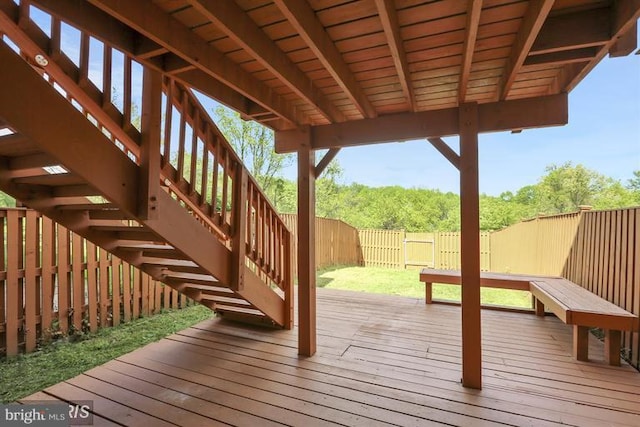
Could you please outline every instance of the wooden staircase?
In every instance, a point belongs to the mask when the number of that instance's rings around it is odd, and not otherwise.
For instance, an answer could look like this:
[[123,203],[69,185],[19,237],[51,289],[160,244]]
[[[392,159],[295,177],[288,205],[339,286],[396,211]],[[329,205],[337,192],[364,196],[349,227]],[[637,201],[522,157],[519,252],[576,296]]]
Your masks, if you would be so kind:
[[[51,18],[50,37],[30,19],[28,2],[15,3],[2,0],[0,4],[0,33],[10,40],[10,44],[0,43],[0,77],[4,84],[0,97],[0,189],[191,298],[227,317],[289,328],[292,324],[291,234],[247,170],[191,91],[172,80],[147,68],[142,72],[143,86],[141,123],[137,123],[134,82],[136,69],[144,68],[128,57],[116,62],[119,53],[109,46],[103,45],[101,89],[89,79],[90,47],[95,41],[81,32],[78,65],[61,50],[61,21]],[[113,89],[114,69],[122,72],[124,82],[120,108],[115,105]]]

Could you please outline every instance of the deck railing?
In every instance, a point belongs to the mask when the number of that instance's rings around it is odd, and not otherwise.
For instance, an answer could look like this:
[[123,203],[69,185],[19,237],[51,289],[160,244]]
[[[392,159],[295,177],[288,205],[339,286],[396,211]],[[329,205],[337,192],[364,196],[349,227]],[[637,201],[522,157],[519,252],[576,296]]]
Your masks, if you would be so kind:
[[[265,285],[290,293],[293,279],[290,273],[291,234],[267,198],[201,104],[190,90],[167,76],[163,85],[161,159],[161,185],[181,204],[265,281]],[[141,134],[140,123],[143,72],[145,66],[126,53],[51,15],[30,4],[29,0],[21,0],[19,5],[9,2],[2,3],[0,17],[4,31],[3,37],[34,65],[46,79],[135,163],[139,162]],[[246,175],[247,184],[242,191],[235,188],[242,180]],[[279,291],[281,298],[291,298]],[[234,215],[235,210],[244,214]]]
[[191,303],[186,296],[154,280],[149,276],[62,226],[32,210],[19,208],[1,208],[0,213],[0,228],[5,231],[0,234],[0,340],[0,352],[9,355],[34,351],[40,341],[46,341],[59,334],[66,335],[74,331],[77,325],[82,325],[83,332],[96,331],[98,327],[116,326],[140,317],[157,313],[163,309],[183,307]]

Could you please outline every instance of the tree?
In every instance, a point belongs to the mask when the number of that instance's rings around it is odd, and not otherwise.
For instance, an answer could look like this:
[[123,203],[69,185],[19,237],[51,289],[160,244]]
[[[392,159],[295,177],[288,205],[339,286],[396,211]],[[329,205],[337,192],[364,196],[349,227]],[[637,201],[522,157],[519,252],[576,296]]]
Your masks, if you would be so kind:
[[570,161],[560,166],[553,164],[546,168],[547,175],[543,176],[538,185],[540,200],[540,207],[543,212],[552,214],[573,211],[577,210],[580,205],[593,205],[597,194],[601,192],[607,185],[607,178],[579,164],[574,167]]
[[217,118],[216,122],[226,138],[231,144],[238,155],[243,161],[264,192],[268,194],[273,194],[272,188],[283,168],[291,164],[293,157],[289,155],[277,154],[274,150],[274,140],[273,131],[253,121],[241,120],[239,113],[231,111],[222,106],[218,106],[213,112]]

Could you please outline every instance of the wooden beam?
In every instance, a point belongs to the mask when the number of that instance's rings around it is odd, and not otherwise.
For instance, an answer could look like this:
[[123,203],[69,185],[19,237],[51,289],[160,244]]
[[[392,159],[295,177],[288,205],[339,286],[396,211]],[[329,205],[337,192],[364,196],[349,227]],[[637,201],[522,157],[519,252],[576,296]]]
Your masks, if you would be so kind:
[[504,100],[507,98],[518,73],[525,60],[553,5],[555,0],[531,0],[525,16],[518,32],[509,57],[503,77],[503,83],[500,89],[499,99]]
[[301,356],[312,356],[316,351],[316,272],[315,249],[315,155],[309,139],[300,141],[300,148],[298,152],[298,342],[298,351]]
[[445,141],[440,138],[426,138],[432,145],[435,148],[457,169],[460,169],[460,157]]
[[610,12],[611,28],[611,38],[600,50],[596,57],[584,67],[572,67],[576,64],[569,64],[565,66],[566,70],[561,74],[556,85],[562,90],[568,92],[572,90],[607,54],[617,41],[621,37],[637,24],[637,22],[640,17],[640,0],[624,0],[614,2]]
[[232,278],[230,288],[236,291],[244,290],[247,246],[247,227],[248,215],[247,202],[248,180],[248,172],[240,162],[235,165],[236,170],[234,174],[233,191],[233,208],[232,253],[232,264],[231,268]]
[[471,68],[476,42],[483,0],[473,0],[469,2],[467,14],[466,29],[463,53],[462,66],[458,90],[459,94],[458,97],[460,104],[465,102]]
[[637,47],[637,22],[632,27],[627,30],[625,34],[620,35],[609,51],[610,57],[619,57],[626,56],[632,53]]
[[557,51],[538,55],[530,56],[526,59],[523,65],[527,66],[544,64],[557,65],[573,63],[588,62],[595,58],[599,50],[597,47],[587,47],[574,50]]
[[[133,57],[144,65],[149,66],[164,73],[164,61],[157,61],[158,58],[148,58],[152,54],[141,46],[159,46],[158,44],[133,30],[109,15],[82,0],[33,0],[34,4],[56,17],[61,18],[82,30],[91,33],[97,38]],[[174,77],[185,85],[192,87],[243,114],[253,102],[233,89],[200,70],[193,70],[178,74]],[[0,0],[0,5],[8,4],[12,7],[17,7],[11,0]],[[165,54],[167,50],[162,46]]]
[[[373,119],[366,119],[336,124],[316,126],[284,131],[276,131],[275,136],[275,148],[278,153],[296,152],[301,139],[310,138],[314,150],[392,142],[459,135],[458,108],[445,109],[413,113],[390,114]],[[568,100],[567,93],[549,96],[497,102],[479,105],[479,129],[480,133],[563,125],[568,122]]]
[[412,86],[410,73],[402,38],[400,32],[395,3],[393,0],[375,0],[377,9],[394,63],[403,92],[410,107],[410,111],[415,111],[416,105],[416,101],[414,91]]
[[300,97],[313,106],[330,122],[340,122],[345,120],[344,116],[326,97],[308,76],[297,67],[289,58],[249,16],[232,0],[188,0],[189,4],[197,11],[213,23],[228,36],[296,93]]
[[281,97],[264,84],[194,33],[184,25],[150,1],[146,0],[139,0],[134,2],[117,0],[89,0],[89,2],[175,54],[204,72],[219,80],[283,118],[294,123],[302,122],[295,109]]
[[318,180],[326,168],[336,156],[339,152],[341,148],[331,148],[318,163],[315,167],[315,178]]
[[460,105],[459,115],[460,137],[460,187],[461,209],[461,268],[462,290],[461,300],[462,310],[462,384],[466,387],[480,389],[482,384],[481,331],[480,276],[480,240],[479,217],[479,183],[478,160],[478,137],[479,111],[476,103]]
[[156,219],[158,215],[157,210],[157,198],[160,191],[160,168],[161,156],[160,149],[162,114],[162,88],[163,78],[160,73],[145,66],[143,74],[143,83],[141,125],[140,164],[139,200],[138,216],[143,219]]
[[359,84],[330,37],[308,2],[296,0],[275,0],[274,2],[296,30],[299,35],[314,53],[363,116],[367,118],[373,118],[377,116],[375,109],[362,90]]
[[535,55],[559,51],[604,45],[610,38],[611,24],[609,7],[597,9],[556,16],[552,16],[547,18],[530,50],[530,55]]

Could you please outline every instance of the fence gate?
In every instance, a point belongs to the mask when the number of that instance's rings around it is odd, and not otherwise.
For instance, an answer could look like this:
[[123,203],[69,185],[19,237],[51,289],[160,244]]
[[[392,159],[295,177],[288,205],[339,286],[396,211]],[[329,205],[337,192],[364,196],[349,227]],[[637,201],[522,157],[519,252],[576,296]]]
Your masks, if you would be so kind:
[[407,233],[403,241],[404,264],[404,268],[422,268],[426,267],[431,268],[436,268],[435,239],[432,233]]

